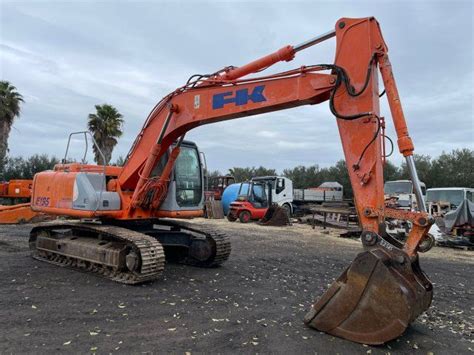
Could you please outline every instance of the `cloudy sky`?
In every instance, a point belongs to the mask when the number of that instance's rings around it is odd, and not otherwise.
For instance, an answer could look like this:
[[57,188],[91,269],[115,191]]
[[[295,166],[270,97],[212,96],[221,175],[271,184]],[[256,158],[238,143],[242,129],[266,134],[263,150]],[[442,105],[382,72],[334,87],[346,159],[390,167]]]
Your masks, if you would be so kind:
[[[14,125],[10,138],[10,155],[27,156],[37,153],[64,155],[67,133],[85,129],[88,112],[93,112],[95,104],[108,103],[116,106],[125,118],[124,135],[115,149],[113,159],[126,154],[151,108],[166,94],[184,83],[191,74],[212,72],[227,65],[238,66],[276,50],[287,44],[296,44],[333,28],[338,18],[375,16],[379,21],[388,46],[402,101],[417,153],[437,156],[443,151],[466,147],[474,149],[473,106],[473,1],[327,1],[266,1],[187,2],[169,1],[0,1],[0,77],[14,84],[25,98],[21,117]],[[282,169],[299,165],[329,166],[343,157],[334,117],[330,114],[327,102],[316,106],[303,107],[200,127],[189,133],[187,138],[195,141],[206,154],[209,167],[224,172],[232,166],[264,166]],[[335,42],[331,40],[299,53],[295,61],[275,65],[271,72],[282,71],[305,64],[333,63]],[[81,143],[75,142],[72,155],[80,159]],[[387,105],[383,103],[382,112],[389,118]],[[389,134],[394,137],[393,130],[389,127]],[[400,163],[398,156],[392,161]]]

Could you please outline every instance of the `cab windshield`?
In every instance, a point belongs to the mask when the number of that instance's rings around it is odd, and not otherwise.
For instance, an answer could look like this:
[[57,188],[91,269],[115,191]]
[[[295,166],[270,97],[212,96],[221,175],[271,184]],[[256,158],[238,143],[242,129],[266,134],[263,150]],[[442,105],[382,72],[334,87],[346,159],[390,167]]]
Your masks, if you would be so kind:
[[438,202],[442,201],[444,202],[448,202],[453,205],[458,206],[460,205],[464,198],[464,195],[462,190],[428,190],[427,195],[427,201],[430,202]]
[[180,153],[175,163],[176,196],[176,201],[180,207],[189,207],[198,206],[202,198],[202,182],[200,162],[197,150],[195,147],[189,147],[181,146]]
[[265,185],[263,184],[252,184],[252,196],[254,201],[262,204],[266,202],[267,200],[265,188]]
[[384,186],[384,190],[385,194],[411,194],[412,192],[412,183],[408,181],[406,182],[386,182]]

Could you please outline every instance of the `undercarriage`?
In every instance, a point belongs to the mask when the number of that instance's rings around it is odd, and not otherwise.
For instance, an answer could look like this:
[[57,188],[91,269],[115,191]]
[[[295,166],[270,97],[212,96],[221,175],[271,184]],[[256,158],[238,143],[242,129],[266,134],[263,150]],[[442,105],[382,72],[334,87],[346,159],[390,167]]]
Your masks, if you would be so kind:
[[113,221],[114,226],[108,223],[66,222],[45,223],[32,229],[29,242],[33,257],[39,260],[81,271],[90,272],[121,283],[130,284],[137,284],[158,279],[162,273],[166,261],[202,267],[215,267],[226,261],[230,255],[231,247],[229,238],[223,233],[205,228],[197,228],[186,222],[167,220],[147,220],[145,221]]

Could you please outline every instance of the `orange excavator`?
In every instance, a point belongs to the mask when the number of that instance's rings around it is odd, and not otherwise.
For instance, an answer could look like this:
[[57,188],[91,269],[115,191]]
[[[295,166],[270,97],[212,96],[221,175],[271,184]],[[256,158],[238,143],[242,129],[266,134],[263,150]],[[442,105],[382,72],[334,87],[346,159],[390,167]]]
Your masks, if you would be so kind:
[[29,201],[31,197],[31,192],[33,180],[27,179],[16,179],[5,182],[0,182],[0,224],[12,224],[29,222],[35,219],[40,213],[31,210]]
[[29,200],[31,196],[31,192],[33,180],[27,179],[18,179],[14,180],[11,180],[7,182],[0,182],[0,199],[10,199],[15,200],[20,199],[25,200]]
[[[162,272],[166,258],[193,265],[207,267],[219,265],[228,258],[231,250],[229,238],[222,232],[163,217],[193,217],[202,215],[202,209],[195,207],[202,194],[196,153],[183,138],[188,131],[201,125],[305,105],[313,105],[328,101],[330,109],[336,118],[362,229],[361,238],[364,250],[311,308],[305,319],[306,324],[321,331],[361,343],[379,344],[398,337],[416,317],[430,306],[433,286],[420,268],[418,253],[429,249],[431,242],[427,234],[433,220],[425,210],[420,186],[413,160],[414,146],[409,135],[386,46],[378,22],[373,17],[356,19],[344,18],[338,20],[334,30],[295,46],[288,45],[273,53],[240,67],[226,67],[212,74],[191,76],[186,84],[166,96],[153,108],[132,147],[123,167],[70,164],[58,164],[53,171],[40,172],[34,176],[32,210],[75,217],[81,222],[56,222],[35,226],[31,232],[30,247],[35,258],[55,264],[93,272],[123,283],[133,284],[156,279]],[[380,112],[379,72],[383,82],[397,136],[400,153],[405,157],[418,202],[419,212],[387,208],[384,204],[383,167],[385,156],[384,133],[385,121]],[[334,64],[310,65],[275,74],[257,77],[248,75],[260,72],[280,61],[291,61],[299,51],[334,37],[337,42]],[[402,244],[385,233],[385,217],[411,221],[413,227],[406,241]],[[179,155],[180,168],[174,169]]]

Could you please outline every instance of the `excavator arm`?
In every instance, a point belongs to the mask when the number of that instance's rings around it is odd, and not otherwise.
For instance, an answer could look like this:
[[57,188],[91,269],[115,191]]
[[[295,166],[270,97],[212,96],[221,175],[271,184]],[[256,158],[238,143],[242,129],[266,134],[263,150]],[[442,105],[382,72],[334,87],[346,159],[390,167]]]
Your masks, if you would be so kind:
[[[306,324],[319,330],[354,341],[369,344],[379,344],[398,337],[417,316],[429,307],[432,299],[432,285],[419,266],[418,252],[428,250],[431,245],[427,232],[434,220],[426,213],[413,158],[414,147],[409,135],[385,44],[377,21],[373,17],[358,19],[341,18],[333,30],[296,46],[286,46],[275,52],[238,68],[228,67],[212,74],[192,76],[185,85],[166,96],[154,107],[132,147],[123,168],[68,164],[58,165],[53,172],[40,173],[35,177],[32,207],[35,211],[103,219],[104,223],[124,225],[163,216],[160,206],[168,194],[170,177],[184,137],[188,131],[201,125],[305,105],[313,105],[328,101],[331,111],[336,118],[362,230],[361,238],[364,250],[313,306],[305,319]],[[112,275],[121,282],[136,283],[158,277],[163,262],[158,244],[146,236],[133,234],[133,238],[121,229],[67,224],[54,227],[39,227],[32,231],[30,243],[36,256],[57,263],[61,262],[85,265],[95,256],[93,270],[105,271],[110,276],[110,264],[122,273]],[[398,146],[407,163],[418,201],[419,211],[405,211],[387,208],[384,204],[383,179],[385,118],[380,113],[379,73],[382,79],[398,139]],[[230,243],[220,235],[206,231],[204,239],[195,237],[196,230],[188,225],[191,237],[180,231],[185,248],[195,257],[193,262],[213,266],[225,261],[230,252]],[[299,51],[334,37],[337,43],[334,63],[305,66],[282,73],[258,77],[252,76],[280,61],[291,61]],[[385,218],[408,220],[414,225],[406,242],[400,243],[385,232]],[[91,188],[90,196],[97,198],[97,204],[71,204],[86,192],[77,190],[78,181]],[[104,234],[121,248],[106,248],[100,242]],[[98,209],[103,194],[109,194],[114,208],[107,202],[106,208]],[[67,229],[77,234],[71,241],[55,230]],[[107,176],[107,190],[100,189],[99,197],[91,184],[103,185]],[[165,233],[161,240],[164,244],[177,242]],[[174,234],[185,225],[172,225]],[[103,262],[103,256],[108,250],[109,264]]]
[[[414,147],[409,135],[388,55],[388,49],[375,18],[352,19],[342,18],[337,23],[334,30],[297,46],[286,46],[278,51],[239,68],[231,67],[207,76],[199,76],[163,99],[152,111],[130,153],[118,181],[121,188],[134,190],[126,217],[131,218],[139,211],[157,209],[165,197],[171,169],[179,151],[179,144],[187,131],[201,125],[299,106],[316,104],[329,100],[330,110],[336,117],[357,209],[363,231],[361,237],[365,249],[314,305],[304,320],[310,327],[362,343],[379,344],[399,336],[418,315],[430,306],[432,295],[431,283],[419,267],[417,253],[425,241],[432,219],[425,211],[420,187],[413,160]],[[384,207],[383,177],[384,151],[383,130],[386,122],[380,113],[379,73],[381,74],[398,140],[399,150],[406,159],[418,200],[419,212],[392,210]],[[337,42],[335,62],[331,64],[306,66],[282,73],[261,77],[247,77],[278,62],[291,60],[297,52],[334,36]],[[403,244],[393,239],[385,232],[385,217],[405,219],[412,222],[413,227],[407,241]],[[161,175],[153,176],[153,168],[176,139],[178,143]]]

